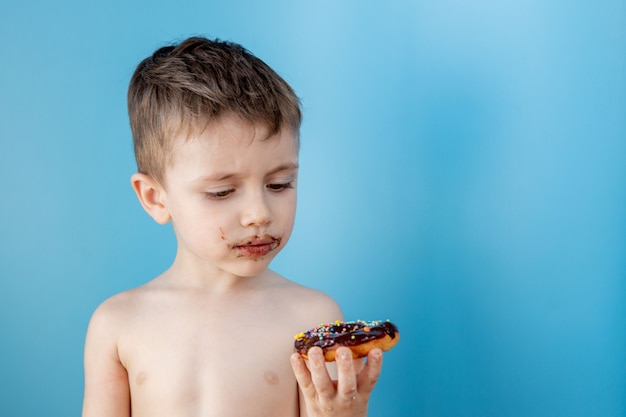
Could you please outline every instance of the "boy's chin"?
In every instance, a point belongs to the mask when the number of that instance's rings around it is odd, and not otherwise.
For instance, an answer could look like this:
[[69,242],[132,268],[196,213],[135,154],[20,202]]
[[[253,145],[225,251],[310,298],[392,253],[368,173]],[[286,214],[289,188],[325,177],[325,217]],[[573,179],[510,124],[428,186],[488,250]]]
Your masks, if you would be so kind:
[[262,258],[246,259],[244,263],[235,269],[237,270],[232,272],[241,277],[254,277],[262,274],[268,269],[270,264],[273,259],[273,256],[267,256]]

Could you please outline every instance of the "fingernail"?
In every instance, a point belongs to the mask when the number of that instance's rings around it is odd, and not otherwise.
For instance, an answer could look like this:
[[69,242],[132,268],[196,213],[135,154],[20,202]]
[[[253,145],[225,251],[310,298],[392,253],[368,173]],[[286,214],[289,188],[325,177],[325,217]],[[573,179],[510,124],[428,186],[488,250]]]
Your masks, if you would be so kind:
[[314,367],[318,368],[324,366],[325,366],[325,362],[323,354],[321,350],[322,349],[312,349],[309,351],[308,358],[309,356],[309,361]]

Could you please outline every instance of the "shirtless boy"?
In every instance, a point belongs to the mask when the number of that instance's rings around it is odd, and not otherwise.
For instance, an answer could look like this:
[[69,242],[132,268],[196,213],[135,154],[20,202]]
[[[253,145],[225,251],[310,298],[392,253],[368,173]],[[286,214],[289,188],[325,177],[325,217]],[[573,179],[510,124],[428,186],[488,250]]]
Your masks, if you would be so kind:
[[177,254],[171,267],[147,284],[111,297],[95,311],[88,329],[85,350],[85,374],[84,417],[223,417],[366,416],[368,400],[382,368],[382,351],[373,349],[365,362],[352,360],[347,347],[338,350],[336,381],[330,376],[319,348],[310,351],[307,364],[293,350],[293,335],[322,323],[343,319],[338,305],[325,294],[290,281],[267,268],[287,242],[293,229],[296,205],[300,114],[299,101],[288,84],[264,63],[236,44],[192,37],[175,46],[161,48],[138,65],[129,87],[129,111],[139,171],[130,180],[143,208],[158,224],[172,223],[177,241]]

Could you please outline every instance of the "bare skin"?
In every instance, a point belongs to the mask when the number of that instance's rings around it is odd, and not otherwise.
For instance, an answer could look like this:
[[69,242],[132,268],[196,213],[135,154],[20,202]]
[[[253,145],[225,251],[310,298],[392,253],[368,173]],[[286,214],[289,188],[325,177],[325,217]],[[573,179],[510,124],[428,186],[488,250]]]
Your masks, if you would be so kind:
[[149,284],[114,297],[103,304],[95,314],[90,327],[86,348],[86,379],[85,416],[251,416],[298,416],[299,412],[296,382],[289,360],[293,347],[291,343],[294,334],[311,326],[309,314],[315,313],[320,317],[335,317],[340,314],[335,304],[323,294],[295,285],[269,271],[262,276],[239,284],[237,289],[227,294],[215,294],[207,288],[187,288],[171,284],[171,279],[167,274]]
[[346,348],[337,354],[337,382],[330,375],[320,352],[310,351],[308,365],[293,352],[293,336],[320,323],[342,319],[341,311],[335,302],[325,294],[293,283],[268,269],[269,263],[287,242],[293,227],[297,170],[297,146],[293,135],[285,131],[269,141],[255,139],[268,137],[262,127],[250,125],[229,117],[191,140],[178,140],[172,164],[166,172],[167,187],[142,174],[135,174],[131,182],[144,209],[159,223],[172,222],[178,244],[176,258],[170,269],[145,285],[111,297],[96,310],[90,323],[85,348],[85,389],[83,417],[225,417],[260,416],[283,417],[308,416],[362,417],[367,415],[367,402],[381,370],[382,351],[371,352],[366,365],[361,361],[353,362]]

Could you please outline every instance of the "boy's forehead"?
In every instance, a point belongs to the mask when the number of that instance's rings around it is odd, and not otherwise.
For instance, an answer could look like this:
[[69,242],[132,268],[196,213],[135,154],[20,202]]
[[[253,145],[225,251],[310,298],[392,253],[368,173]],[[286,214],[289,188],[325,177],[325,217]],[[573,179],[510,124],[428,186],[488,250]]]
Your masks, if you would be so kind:
[[270,163],[274,160],[288,160],[297,164],[298,157],[299,141],[298,136],[288,129],[284,129],[271,136],[270,131],[265,125],[252,123],[240,119],[230,118],[208,123],[201,127],[196,126],[185,132],[182,132],[174,137],[171,149],[169,168],[179,168],[188,164],[192,161],[203,164],[205,169],[209,169],[213,166],[228,167],[229,164],[233,164],[232,168],[236,168],[234,164],[244,164],[256,161],[257,156]]
[[293,141],[298,144],[299,139],[297,133],[288,128],[283,128],[279,132],[272,134],[267,123],[259,122],[252,122],[232,114],[227,114],[213,120],[203,121],[196,121],[188,125],[185,129],[181,129],[181,134],[175,140],[176,144],[191,140],[198,140],[208,142],[219,142],[224,141],[242,146],[251,144],[256,141],[262,141],[270,143],[287,139]]

